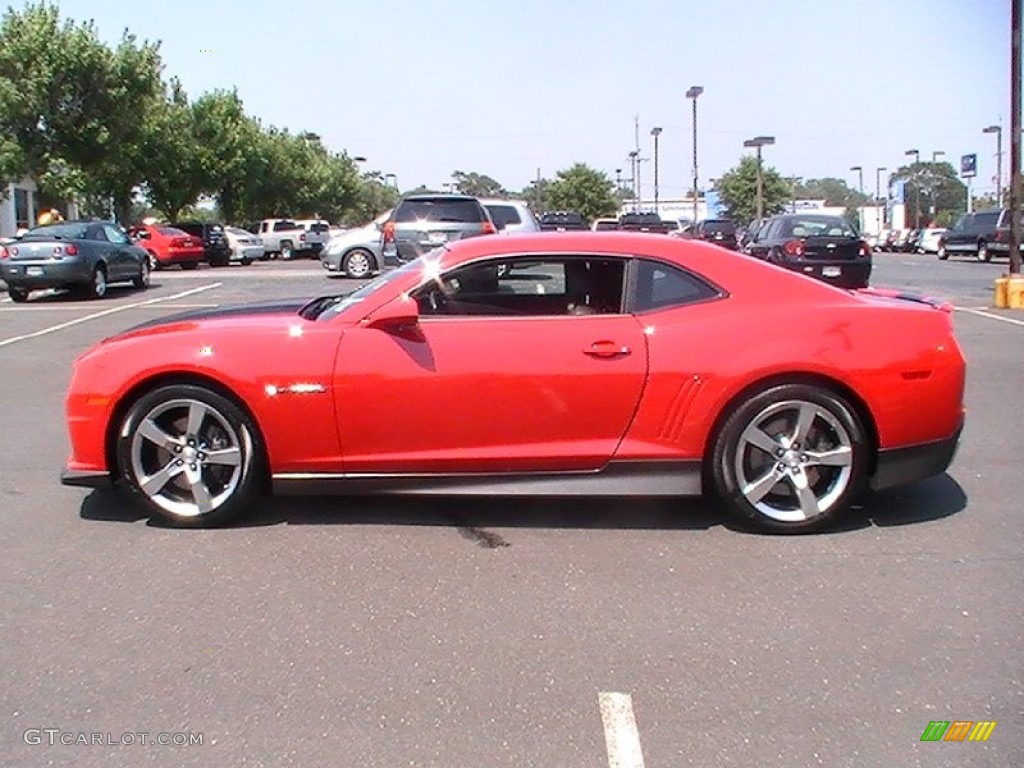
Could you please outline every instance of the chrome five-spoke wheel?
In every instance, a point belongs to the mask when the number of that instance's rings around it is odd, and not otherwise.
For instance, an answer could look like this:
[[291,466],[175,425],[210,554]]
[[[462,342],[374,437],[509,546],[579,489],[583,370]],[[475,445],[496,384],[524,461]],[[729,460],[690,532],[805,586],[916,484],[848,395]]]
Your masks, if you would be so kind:
[[865,449],[864,432],[852,408],[840,397],[829,391],[801,385],[785,385],[760,394],[742,404],[727,422],[716,450],[714,467],[717,487],[735,512],[769,530],[811,530],[819,528],[843,512],[861,485]]
[[159,389],[138,400],[128,412],[120,433],[119,450],[120,466],[130,485],[138,492],[157,515],[173,523],[183,525],[206,525],[220,522],[241,509],[257,487],[254,462],[260,454],[255,430],[248,416],[229,400],[202,387],[179,385]]

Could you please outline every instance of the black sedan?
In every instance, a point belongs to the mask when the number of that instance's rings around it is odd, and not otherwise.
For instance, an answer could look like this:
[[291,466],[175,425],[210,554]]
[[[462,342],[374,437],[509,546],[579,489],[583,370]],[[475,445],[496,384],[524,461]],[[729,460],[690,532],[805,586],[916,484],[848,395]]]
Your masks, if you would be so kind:
[[862,288],[867,286],[872,268],[871,249],[844,217],[819,214],[782,214],[770,218],[759,229],[754,239],[744,249],[751,255],[844,288]]
[[0,247],[0,275],[6,283],[11,300],[25,303],[33,289],[69,288],[89,298],[100,298],[107,294],[108,283],[130,281],[137,288],[143,289],[149,286],[150,272],[146,251],[135,244],[114,223],[103,221],[70,221],[32,229],[15,241]]

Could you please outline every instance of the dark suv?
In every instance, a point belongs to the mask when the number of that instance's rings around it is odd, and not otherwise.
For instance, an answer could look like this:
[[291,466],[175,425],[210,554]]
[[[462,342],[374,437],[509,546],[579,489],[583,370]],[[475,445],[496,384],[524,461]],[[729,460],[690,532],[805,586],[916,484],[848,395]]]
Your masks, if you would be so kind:
[[737,234],[737,227],[733,221],[725,219],[707,219],[698,223],[693,233],[693,237],[733,250],[739,250]]
[[424,253],[448,242],[486,234],[494,234],[497,230],[487,211],[477,198],[464,195],[449,195],[427,194],[407,196],[396,206],[382,228],[382,248],[383,260],[386,265],[394,265],[414,260]]
[[217,223],[194,221],[185,221],[171,224],[170,226],[180,229],[202,240],[204,248],[204,259],[213,267],[227,266],[230,262],[232,253],[224,231],[223,225]]
[[626,213],[620,216],[618,224],[618,228],[623,231],[656,233],[665,234],[669,234],[669,227],[667,223],[662,220],[658,214],[654,213],[635,213]]
[[992,209],[963,214],[941,237],[937,253],[939,260],[946,260],[950,255],[963,254],[973,255],[978,261],[986,262],[991,260],[993,254],[1008,255],[1009,249],[1009,229],[1010,219],[1008,210]]

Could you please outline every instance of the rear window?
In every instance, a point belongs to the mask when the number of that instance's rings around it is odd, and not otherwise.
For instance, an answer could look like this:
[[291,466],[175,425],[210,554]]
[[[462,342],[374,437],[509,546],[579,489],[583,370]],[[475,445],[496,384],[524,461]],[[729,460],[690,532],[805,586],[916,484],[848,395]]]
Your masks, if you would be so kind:
[[730,221],[707,221],[701,224],[702,231],[715,234],[720,233],[726,235],[734,235],[736,231],[735,223]]
[[33,228],[22,237],[24,238],[49,238],[72,239],[85,239],[89,223],[74,223],[72,224],[62,224]]
[[185,232],[186,233],[201,237],[203,233],[203,229],[201,224],[175,224],[176,228]]
[[595,231],[608,231],[617,230],[619,227],[618,222],[614,220],[595,221]]
[[274,223],[273,227],[273,231],[277,232],[278,231],[291,230],[297,228],[297,223],[290,221],[279,221]]
[[985,213],[981,213],[975,214],[975,221],[976,225],[984,227],[994,227],[996,224],[999,216],[999,212],[989,212]]
[[483,211],[479,203],[474,200],[439,200],[408,200],[401,202],[394,214],[394,221],[398,223],[409,223],[418,221],[460,223],[479,223],[485,220]]
[[782,232],[783,236],[806,237],[822,236],[839,237],[858,237],[857,233],[849,222],[840,217],[820,216],[797,217],[786,220]]
[[320,233],[324,233],[329,232],[329,225],[322,223],[315,223],[308,226],[308,230],[312,232]]
[[179,228],[166,226],[156,228],[159,233],[164,235],[173,236],[177,236],[189,234]]
[[542,215],[541,222],[545,224],[570,225],[583,225],[583,220],[581,214],[571,213],[549,213]]
[[510,224],[520,224],[522,221],[516,208],[510,205],[485,205],[496,227],[503,228]]

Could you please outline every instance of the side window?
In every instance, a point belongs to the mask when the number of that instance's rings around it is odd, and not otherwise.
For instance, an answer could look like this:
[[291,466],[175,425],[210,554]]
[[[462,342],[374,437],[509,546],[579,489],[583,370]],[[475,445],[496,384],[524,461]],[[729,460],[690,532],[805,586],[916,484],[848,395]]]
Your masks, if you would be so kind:
[[470,315],[497,316],[543,316],[609,314],[621,314],[625,264],[622,259],[554,256],[538,256],[480,262],[456,268],[437,281],[421,288],[415,294],[421,315],[465,316]]
[[103,229],[107,240],[114,244],[121,245],[127,244],[129,241],[118,228],[104,224]]
[[663,263],[640,259],[637,266],[637,277],[633,304],[635,312],[641,312],[670,307],[679,306],[716,297],[720,293],[710,285],[699,278],[681,269]]
[[84,239],[93,241],[108,242],[108,239],[102,226],[92,226],[86,230]]

